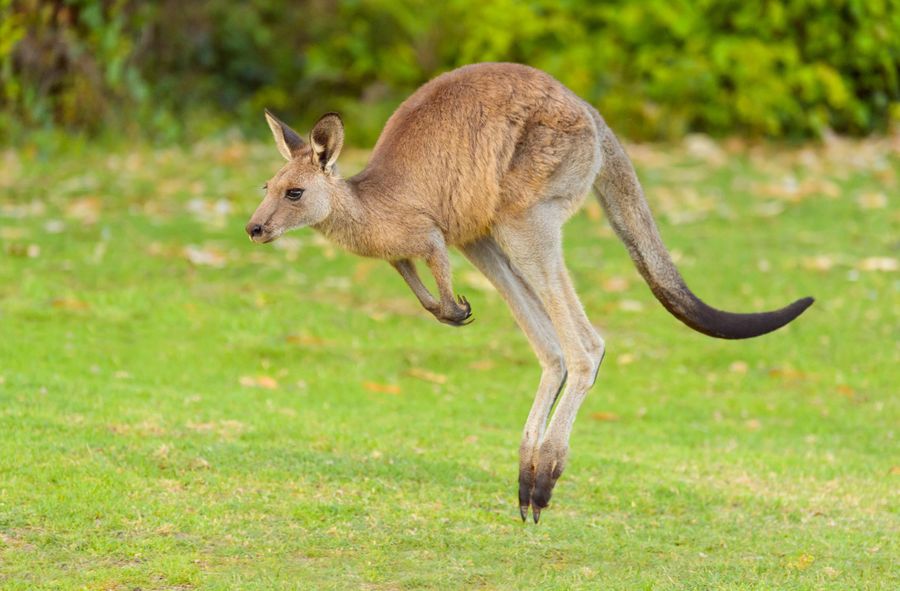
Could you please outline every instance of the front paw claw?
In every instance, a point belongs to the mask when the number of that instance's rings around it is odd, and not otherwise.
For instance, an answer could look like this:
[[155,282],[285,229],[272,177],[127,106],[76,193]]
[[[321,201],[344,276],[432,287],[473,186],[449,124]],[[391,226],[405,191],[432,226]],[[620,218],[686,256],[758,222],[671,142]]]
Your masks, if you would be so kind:
[[451,301],[453,309],[447,313],[441,313],[437,318],[442,322],[454,326],[463,326],[471,323],[474,319],[471,310],[471,306],[464,296],[458,295],[457,300],[458,304]]

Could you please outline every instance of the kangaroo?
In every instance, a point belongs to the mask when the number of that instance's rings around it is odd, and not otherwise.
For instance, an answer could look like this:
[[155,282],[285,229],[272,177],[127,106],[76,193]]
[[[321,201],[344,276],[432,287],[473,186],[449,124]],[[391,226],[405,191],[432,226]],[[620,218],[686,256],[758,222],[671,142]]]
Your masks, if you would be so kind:
[[[670,313],[695,331],[717,338],[742,339],[769,333],[790,322],[814,302],[806,297],[776,311],[740,315],[709,307],[688,289],[664,246],[630,160],[598,111],[548,74],[525,65],[502,63],[468,65],[441,75],[420,87],[389,118],[363,171],[345,180],[335,167],[344,141],[344,125],[338,113],[323,114],[306,140],[266,109],[265,116],[279,152],[288,161],[265,185],[266,195],[245,228],[252,242],[268,243],[294,228],[311,226],[335,243],[358,255],[385,259],[397,270],[425,309],[441,322],[458,327],[472,322],[471,306],[464,296],[454,296],[447,247],[455,247],[494,284],[527,337],[542,368],[537,392],[523,431],[519,453],[518,499],[521,518],[526,521],[530,507],[536,524],[566,464],[570,434],[578,410],[595,381],[605,352],[604,341],[588,320],[567,272],[563,257],[561,228],[592,190],[653,294]],[[422,284],[414,260],[422,258],[436,281],[437,297]]]

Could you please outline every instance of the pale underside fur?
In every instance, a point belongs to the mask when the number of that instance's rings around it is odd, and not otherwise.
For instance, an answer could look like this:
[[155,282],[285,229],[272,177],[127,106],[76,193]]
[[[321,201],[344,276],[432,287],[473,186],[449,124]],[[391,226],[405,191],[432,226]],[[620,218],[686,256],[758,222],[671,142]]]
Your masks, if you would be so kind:
[[[548,74],[526,66],[511,64],[477,64],[446,73],[422,86],[390,117],[365,169],[349,179],[340,178],[334,166],[343,143],[343,124],[337,114],[327,114],[314,126],[308,142],[268,112],[266,116],[278,148],[288,162],[267,184],[267,195],[246,228],[254,241],[269,242],[291,228],[311,226],[353,253],[385,259],[396,268],[424,307],[442,322],[457,326],[470,322],[471,310],[465,298],[455,297],[447,248],[456,247],[491,281],[508,304],[515,319],[531,344],[543,369],[537,393],[526,422],[520,447],[519,498],[523,520],[530,506],[536,522],[565,466],[570,433],[579,407],[594,382],[604,355],[604,342],[586,316],[564,265],[560,228],[594,189],[611,223],[658,299],[679,319],[702,333],[724,338],[745,338],[774,330],[796,317],[812,300],[802,300],[778,311],[756,314],[733,314],[713,309],[696,298],[684,284],[663,245],[629,159],[599,113]],[[423,260],[436,280],[437,298],[420,281],[414,261]],[[290,190],[302,189],[302,198],[287,198]]]

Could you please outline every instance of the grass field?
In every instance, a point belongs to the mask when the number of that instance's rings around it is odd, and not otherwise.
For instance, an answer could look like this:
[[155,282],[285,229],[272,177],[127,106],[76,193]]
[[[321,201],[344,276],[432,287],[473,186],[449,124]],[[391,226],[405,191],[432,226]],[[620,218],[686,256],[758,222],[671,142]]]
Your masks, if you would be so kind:
[[[703,337],[682,326],[657,305],[593,202],[567,225],[567,258],[585,307],[607,341],[607,359],[574,427],[570,462],[539,525],[519,521],[516,491],[518,440],[539,375],[538,365],[499,297],[461,257],[454,255],[456,286],[471,301],[477,321],[464,329],[440,325],[424,312],[389,265],[343,254],[306,229],[263,248],[248,241],[242,227],[262,196],[259,187],[281,163],[274,147],[226,140],[179,148],[73,146],[48,152],[25,146],[0,153],[0,589],[68,589],[900,589],[898,347],[900,138],[791,148],[690,139],[680,146],[631,146],[663,234],[690,286],[711,305],[742,311],[777,307],[812,294],[817,304],[788,328],[759,339],[732,343]],[[345,156],[344,172],[360,168],[364,152]]]

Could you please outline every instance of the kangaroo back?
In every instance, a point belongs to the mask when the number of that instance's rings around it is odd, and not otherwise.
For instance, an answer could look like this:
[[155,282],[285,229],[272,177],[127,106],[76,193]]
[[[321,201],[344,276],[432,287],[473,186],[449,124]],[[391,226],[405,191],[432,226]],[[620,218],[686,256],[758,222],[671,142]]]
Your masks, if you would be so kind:
[[713,337],[729,339],[738,339],[754,337],[776,330],[794,319],[813,303],[813,298],[806,297],[778,310],[759,313],[730,313],[709,306],[692,293],[683,280],[662,241],[631,162],[613,133],[604,124],[600,124],[601,144],[603,156],[603,166],[593,185],[595,193],[616,233],[626,246],[633,261],[655,296],[670,313],[694,330]]

